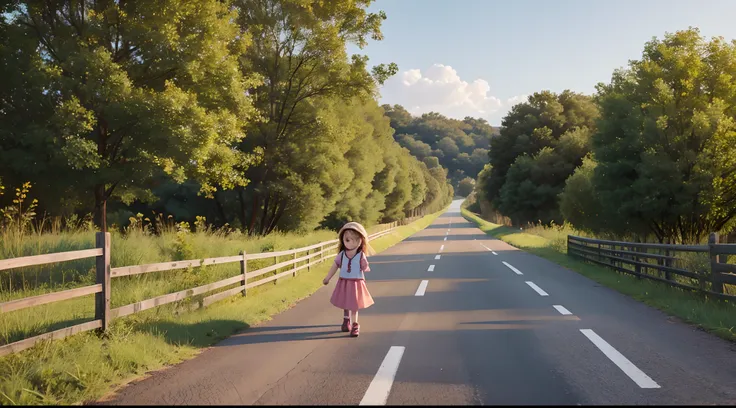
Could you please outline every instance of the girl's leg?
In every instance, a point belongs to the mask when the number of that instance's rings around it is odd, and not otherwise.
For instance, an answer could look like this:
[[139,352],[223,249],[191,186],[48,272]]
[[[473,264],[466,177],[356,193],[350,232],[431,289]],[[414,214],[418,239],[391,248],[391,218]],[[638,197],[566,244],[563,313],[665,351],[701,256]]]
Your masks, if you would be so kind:
[[358,322],[358,310],[353,310],[355,311],[351,311],[351,313],[353,317],[352,324],[351,333],[350,333],[352,337],[357,337],[359,334],[359,328],[360,326]]
[[341,327],[342,332],[346,332],[350,331],[350,311],[348,310],[344,310],[344,316],[343,323]]

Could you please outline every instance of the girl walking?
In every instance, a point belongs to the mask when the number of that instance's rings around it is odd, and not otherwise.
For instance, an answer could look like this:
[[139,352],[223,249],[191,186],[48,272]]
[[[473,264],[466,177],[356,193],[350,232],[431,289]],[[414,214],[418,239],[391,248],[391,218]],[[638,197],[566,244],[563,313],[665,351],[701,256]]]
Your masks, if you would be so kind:
[[351,222],[344,225],[338,233],[339,238],[338,253],[327,275],[322,282],[326,286],[339,268],[340,272],[339,278],[331,298],[331,303],[338,308],[343,309],[344,315],[341,331],[346,332],[350,331],[351,337],[357,337],[359,334],[358,311],[375,304],[366,286],[364,272],[369,272],[370,270],[366,255],[372,255],[376,253],[368,243],[368,235],[362,225],[356,222]]

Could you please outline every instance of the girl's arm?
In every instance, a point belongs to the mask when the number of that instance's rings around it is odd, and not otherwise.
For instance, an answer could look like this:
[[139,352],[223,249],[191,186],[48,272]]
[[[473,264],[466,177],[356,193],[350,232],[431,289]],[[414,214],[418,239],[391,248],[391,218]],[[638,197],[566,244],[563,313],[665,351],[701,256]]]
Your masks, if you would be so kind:
[[363,272],[370,272],[370,269],[369,264],[367,260],[367,258],[365,254],[361,254],[361,259],[360,263],[361,269]]
[[332,278],[336,272],[338,268],[336,264],[334,263],[333,263],[326,277],[324,278],[323,283],[325,285],[327,285]]

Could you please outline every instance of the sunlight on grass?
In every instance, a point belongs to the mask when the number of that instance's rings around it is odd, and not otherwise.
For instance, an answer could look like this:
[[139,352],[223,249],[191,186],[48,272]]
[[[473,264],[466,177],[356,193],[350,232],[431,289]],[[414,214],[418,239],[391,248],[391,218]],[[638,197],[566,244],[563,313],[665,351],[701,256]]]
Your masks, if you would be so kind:
[[[236,295],[199,310],[183,313],[177,304],[165,305],[114,320],[106,337],[102,338],[91,332],[81,333],[59,341],[43,342],[28,350],[0,358],[0,399],[3,404],[74,404],[98,399],[117,387],[145,374],[196,356],[201,350],[239,331],[268,320],[274,315],[291,307],[323,286],[321,282],[329,267],[329,255],[324,262],[291,278],[249,289],[247,297]],[[71,321],[91,320],[94,314],[94,296],[76,299],[5,314],[0,327],[6,340],[48,329],[49,325],[69,326]],[[233,240],[229,242],[213,237],[209,242],[205,235],[192,239],[191,249],[198,255],[217,256],[231,255],[241,248],[254,252],[301,247],[335,238],[335,232],[323,231],[302,237],[278,233],[260,240]],[[178,276],[190,273],[184,270],[158,276],[154,273],[113,282],[113,296],[117,305],[145,298],[185,282]],[[154,262],[163,257],[162,249],[171,248],[170,243],[152,240],[139,243],[118,239],[118,265]],[[383,251],[432,223],[443,212],[438,212],[418,220],[371,242],[376,251]],[[240,272],[223,267],[205,268],[208,280]],[[135,253],[140,244],[144,254]],[[173,280],[179,284],[166,283]]]
[[733,302],[712,300],[696,293],[646,279],[642,279],[610,269],[586,263],[567,256],[566,240],[568,234],[586,236],[569,228],[550,228],[536,227],[526,232],[488,222],[466,209],[462,209],[462,213],[465,218],[477,224],[482,231],[513,246],[556,263],[611,288],[714,334],[724,339],[736,342],[736,306]]

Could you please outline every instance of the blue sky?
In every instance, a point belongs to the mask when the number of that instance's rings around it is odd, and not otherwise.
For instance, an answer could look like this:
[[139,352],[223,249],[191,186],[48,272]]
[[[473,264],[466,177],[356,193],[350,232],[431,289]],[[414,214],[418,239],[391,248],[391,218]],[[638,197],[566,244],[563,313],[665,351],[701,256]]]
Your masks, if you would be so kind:
[[512,105],[531,93],[546,89],[556,92],[566,89],[593,94],[597,82],[608,82],[614,69],[626,66],[630,59],[639,59],[645,43],[654,37],[663,38],[665,33],[697,26],[705,37],[721,36],[730,41],[736,38],[736,0],[707,0],[695,1],[673,0],[546,0],[376,0],[369,11],[384,10],[388,17],[383,26],[384,41],[370,41],[366,48],[349,47],[348,51],[368,54],[371,64],[396,62],[401,72],[382,88],[381,103],[400,103],[415,114],[433,110],[454,117],[473,116],[486,118],[493,125],[500,125],[501,119]]

